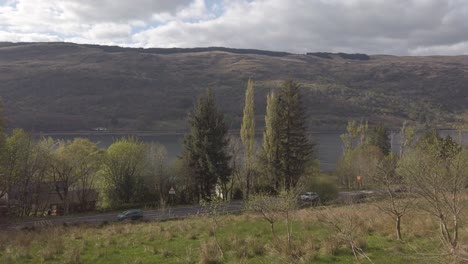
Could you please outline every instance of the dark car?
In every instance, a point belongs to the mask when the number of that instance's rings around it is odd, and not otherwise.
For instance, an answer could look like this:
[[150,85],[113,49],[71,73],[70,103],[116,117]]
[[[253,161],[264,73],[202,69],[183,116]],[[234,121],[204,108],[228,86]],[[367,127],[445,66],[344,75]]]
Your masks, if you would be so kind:
[[117,218],[119,221],[126,220],[137,220],[143,218],[143,214],[142,210],[138,209],[135,209],[131,210],[125,211],[119,214],[118,214]]

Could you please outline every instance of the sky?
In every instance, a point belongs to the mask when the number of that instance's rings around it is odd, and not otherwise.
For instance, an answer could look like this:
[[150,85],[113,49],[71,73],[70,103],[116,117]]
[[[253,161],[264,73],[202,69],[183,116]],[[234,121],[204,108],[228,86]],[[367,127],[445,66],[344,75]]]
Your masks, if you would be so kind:
[[296,53],[317,52],[336,52],[401,55],[457,55],[468,54],[468,0],[0,0],[0,41],[17,42],[39,42],[58,41],[148,48],[153,47],[202,47],[219,46],[235,48],[252,48]]

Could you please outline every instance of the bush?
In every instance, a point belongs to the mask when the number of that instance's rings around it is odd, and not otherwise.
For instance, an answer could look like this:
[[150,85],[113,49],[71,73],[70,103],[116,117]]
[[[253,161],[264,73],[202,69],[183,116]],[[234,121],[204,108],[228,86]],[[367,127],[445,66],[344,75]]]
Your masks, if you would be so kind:
[[333,200],[337,198],[338,196],[338,191],[337,184],[334,178],[330,176],[322,175],[318,177],[314,180],[313,186],[313,190],[317,192],[318,193],[320,197],[322,202],[325,202]]

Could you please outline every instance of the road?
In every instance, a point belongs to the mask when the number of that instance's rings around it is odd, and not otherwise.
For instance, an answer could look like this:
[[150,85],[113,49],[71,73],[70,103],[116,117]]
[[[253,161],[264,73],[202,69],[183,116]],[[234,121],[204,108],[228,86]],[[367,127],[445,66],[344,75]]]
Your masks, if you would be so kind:
[[[85,224],[99,224],[105,221],[111,222],[116,221],[118,212],[114,212],[110,213],[106,213],[82,216],[46,217],[31,221],[18,222],[6,225],[0,225],[0,230],[13,229],[19,229],[29,227],[42,227],[62,225]],[[154,210],[143,210],[144,215],[143,220],[152,221],[158,221],[170,219],[181,218],[203,214],[206,213],[201,205],[195,205],[193,206],[176,207]],[[233,213],[243,211],[243,205],[242,201],[234,201],[220,208],[219,213]]]
[[[122,211],[115,212],[96,214],[92,215],[72,216],[48,217],[40,218],[30,221],[21,221],[9,224],[0,225],[0,230],[11,229],[19,229],[29,227],[39,227],[54,226],[66,224],[68,225],[79,224],[93,224],[97,225],[103,223],[104,221],[113,222],[117,220],[117,214]],[[185,206],[154,210],[143,210],[144,215],[143,220],[152,221],[158,221],[170,219],[181,218],[203,214],[204,214],[203,206],[197,205]],[[351,202],[357,202],[367,197],[375,195],[375,191],[351,191],[347,192],[339,192],[337,201],[341,201],[342,203]],[[230,213],[241,212],[243,209],[243,201],[233,201],[226,205],[220,209],[220,213]]]

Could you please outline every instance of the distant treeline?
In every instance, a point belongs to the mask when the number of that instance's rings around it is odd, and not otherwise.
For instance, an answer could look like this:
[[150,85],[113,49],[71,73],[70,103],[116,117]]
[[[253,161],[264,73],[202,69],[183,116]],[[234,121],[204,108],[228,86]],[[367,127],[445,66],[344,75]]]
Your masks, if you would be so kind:
[[315,52],[313,53],[307,53],[305,54],[310,55],[322,58],[329,59],[333,59],[333,56],[337,56],[343,58],[343,59],[354,60],[369,60],[370,58],[371,57],[365,54],[356,53],[354,54],[343,53],[339,53],[319,52]]
[[[130,48],[115,46],[110,46],[91,44],[84,44],[85,47],[94,48],[107,52],[124,52],[129,51],[141,53],[156,54],[165,54],[188,53],[207,52],[218,51],[227,52],[235,54],[252,54],[281,57],[293,54],[291,53],[285,52],[251,49],[241,49],[221,47],[207,47],[185,48]],[[342,53],[316,52],[306,53],[306,55],[310,55],[322,58],[333,59],[333,56],[337,56],[344,59],[355,60],[369,60],[370,56],[358,53],[354,54]],[[38,44],[36,43],[30,43],[24,42],[20,43],[0,42],[0,47],[19,46],[23,45]],[[49,42],[47,43],[40,43],[43,44],[63,44],[65,43]],[[78,45],[73,43],[68,43],[71,45]]]
[[[109,46],[90,44],[79,45],[82,46],[99,49],[105,52],[126,52],[128,51],[140,53],[157,54],[170,54],[183,53],[206,52],[219,51],[232,53],[237,54],[254,54],[279,57],[290,55],[292,53],[284,52],[272,51],[253,49],[241,49],[221,47],[207,47],[185,48],[128,48],[116,46]],[[24,45],[35,44],[39,44],[37,43],[18,43],[0,42],[0,47],[19,46]],[[39,43],[41,44],[63,44],[65,43],[49,42],[47,43]],[[71,45],[77,45],[79,44],[69,43]]]

